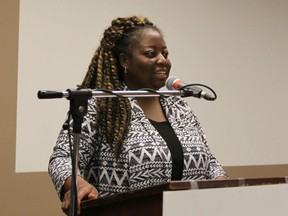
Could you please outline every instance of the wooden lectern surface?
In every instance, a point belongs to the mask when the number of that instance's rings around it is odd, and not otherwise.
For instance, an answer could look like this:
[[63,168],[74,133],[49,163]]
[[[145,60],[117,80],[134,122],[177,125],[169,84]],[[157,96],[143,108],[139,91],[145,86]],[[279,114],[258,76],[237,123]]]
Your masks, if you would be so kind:
[[186,190],[199,189],[220,188],[235,187],[246,186],[244,187],[262,185],[284,184],[288,184],[288,177],[278,177],[276,178],[245,179],[244,178],[221,180],[210,180],[188,181],[174,181],[143,189],[113,195],[97,199],[96,200],[84,201],[81,204],[81,215],[84,216],[110,216],[114,215],[121,216],[161,216],[163,212],[163,191],[173,191]]

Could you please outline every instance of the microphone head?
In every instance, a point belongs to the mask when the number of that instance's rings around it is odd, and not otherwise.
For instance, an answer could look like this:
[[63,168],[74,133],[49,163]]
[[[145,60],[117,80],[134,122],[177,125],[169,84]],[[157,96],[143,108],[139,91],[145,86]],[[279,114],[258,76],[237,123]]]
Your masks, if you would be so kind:
[[175,81],[180,79],[175,76],[170,76],[166,81],[166,88],[169,90],[175,90],[174,85]]

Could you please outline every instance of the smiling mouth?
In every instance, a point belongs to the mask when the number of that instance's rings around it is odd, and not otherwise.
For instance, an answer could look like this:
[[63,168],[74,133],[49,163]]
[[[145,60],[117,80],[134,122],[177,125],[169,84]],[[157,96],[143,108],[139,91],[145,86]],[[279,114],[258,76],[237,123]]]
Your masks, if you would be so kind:
[[160,71],[156,72],[156,74],[162,74],[166,75],[166,71]]
[[168,72],[164,71],[158,71],[155,73],[156,79],[163,81],[165,81],[168,77]]

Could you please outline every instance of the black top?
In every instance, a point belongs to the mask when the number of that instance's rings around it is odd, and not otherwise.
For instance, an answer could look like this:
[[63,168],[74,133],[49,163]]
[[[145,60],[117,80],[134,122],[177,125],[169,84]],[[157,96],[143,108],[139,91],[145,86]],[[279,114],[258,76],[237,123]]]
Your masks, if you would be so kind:
[[170,125],[168,121],[162,122],[157,122],[150,119],[149,119],[151,123],[156,129],[160,134],[167,144],[168,147],[171,153],[172,159],[172,179],[170,180],[181,180],[182,176],[184,161],[183,151],[180,143],[174,131]]

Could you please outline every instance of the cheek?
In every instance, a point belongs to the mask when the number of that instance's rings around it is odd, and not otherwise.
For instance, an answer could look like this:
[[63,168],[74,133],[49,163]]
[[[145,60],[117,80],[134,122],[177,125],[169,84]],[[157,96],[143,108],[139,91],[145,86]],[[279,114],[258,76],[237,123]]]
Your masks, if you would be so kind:
[[166,64],[166,65],[169,70],[171,69],[172,65],[170,60],[168,58]]
[[137,66],[136,64],[137,70],[141,73],[143,73],[143,75],[146,74],[151,73],[149,72],[153,71],[154,67],[155,67],[155,63],[152,61],[140,61],[142,62],[138,62]]

